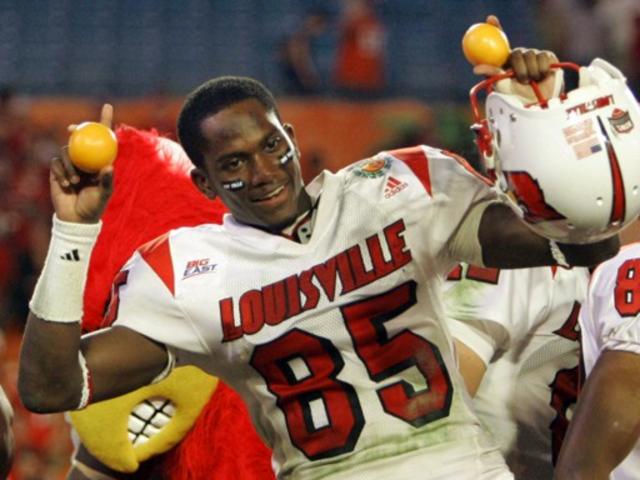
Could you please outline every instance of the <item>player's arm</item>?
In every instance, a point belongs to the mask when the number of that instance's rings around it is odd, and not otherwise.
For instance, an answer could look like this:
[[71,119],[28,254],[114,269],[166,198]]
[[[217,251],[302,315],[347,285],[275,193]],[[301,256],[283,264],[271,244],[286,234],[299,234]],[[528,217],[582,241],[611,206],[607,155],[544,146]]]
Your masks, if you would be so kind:
[[125,474],[113,471],[98,461],[89,453],[84,445],[80,444],[77,449],[71,468],[67,475],[66,480],[119,480],[140,478],[140,472],[135,472],[131,474]]
[[[486,267],[517,268],[561,264],[562,255],[568,265],[575,266],[590,266],[595,265],[615,255],[621,246],[617,235],[605,240],[589,244],[564,244],[558,243],[554,246],[552,242],[536,234],[527,227],[508,206],[494,202],[486,208],[482,214],[478,231],[478,237],[482,250],[482,260]],[[554,251],[556,245],[558,250]]]
[[458,362],[458,369],[463,379],[468,392],[473,397],[476,393],[481,383],[487,368],[486,364],[478,354],[459,339],[454,339]]
[[6,478],[9,473],[12,464],[14,445],[14,440],[11,428],[13,416],[13,410],[2,388],[0,386],[0,478]]
[[640,374],[640,355],[630,352],[605,350],[599,358],[582,391],[561,450],[554,478],[558,480],[588,479],[593,480],[607,480],[612,470],[623,461],[640,438]]
[[20,358],[19,389],[21,400],[28,409],[39,413],[74,410],[89,403],[120,395],[148,384],[161,373],[168,363],[167,351],[165,347],[125,327],[115,327],[81,338],[79,322],[63,323],[40,318],[30,313],[27,321]]
[[[96,175],[79,175],[63,150],[61,157],[53,159],[50,176],[51,196],[55,214],[48,256],[32,298],[21,350],[18,385],[21,398],[26,407],[37,412],[63,411],[83,407],[90,397],[99,399],[119,394],[147,383],[162,371],[167,362],[167,353],[163,347],[140,335],[124,328],[115,329],[81,340],[80,321],[82,317],[83,292],[90,254],[100,229],[100,218],[112,191],[112,166],[105,167]],[[111,126],[112,108],[106,104],[102,113],[102,122]]]
[[[529,323],[518,308],[520,296],[513,291],[516,289],[515,272],[507,272],[496,269],[487,269],[461,263],[449,276],[445,284],[444,300],[451,334],[454,340],[459,371],[471,396],[475,396],[489,365],[498,351],[507,349],[511,341],[526,331],[526,327],[519,326]],[[526,288],[529,275],[524,271],[519,284],[519,288]]]
[[[508,206],[500,204],[493,204],[484,211],[480,225],[478,236],[482,249],[482,261],[486,267],[517,268],[558,264],[558,252],[554,255],[548,240],[535,234],[521,222]],[[552,52],[532,49],[516,48],[510,54],[506,66],[514,70],[515,76],[506,87],[514,93],[531,94],[529,83],[535,80],[548,98],[558,90],[559,77],[555,76],[550,66],[558,59]],[[620,247],[617,236],[600,242],[581,245],[571,244],[558,244],[558,248],[568,264],[574,266],[593,266],[615,255]],[[494,75],[500,73],[502,69],[485,65],[479,65],[474,68],[474,73],[481,75]],[[500,23],[495,16],[489,16],[486,21],[500,27]]]

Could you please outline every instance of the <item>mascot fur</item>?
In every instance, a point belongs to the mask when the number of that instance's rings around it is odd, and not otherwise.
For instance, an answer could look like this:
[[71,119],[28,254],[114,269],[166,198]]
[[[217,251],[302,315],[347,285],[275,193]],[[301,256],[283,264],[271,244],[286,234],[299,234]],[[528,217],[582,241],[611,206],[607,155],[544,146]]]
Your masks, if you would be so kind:
[[[270,452],[255,432],[244,404],[235,392],[217,379],[193,367],[180,367],[164,380],[112,400],[96,403],[83,410],[71,413],[71,420],[85,448],[104,465],[115,471],[127,473],[137,472],[141,462],[152,459],[159,464],[162,477],[169,480],[268,480],[274,478],[270,462]],[[84,299],[83,331],[88,332],[101,328],[104,314],[109,301],[112,281],[119,270],[138,247],[173,228],[209,223],[220,223],[224,212],[223,204],[206,199],[192,184],[189,173],[193,166],[177,143],[159,136],[155,131],[142,131],[122,125],[116,132],[118,139],[118,155],[114,165],[115,173],[114,193],[103,216],[103,227],[92,254]],[[131,410],[142,403],[156,404],[171,401],[173,414],[170,421],[140,443],[128,432]]]

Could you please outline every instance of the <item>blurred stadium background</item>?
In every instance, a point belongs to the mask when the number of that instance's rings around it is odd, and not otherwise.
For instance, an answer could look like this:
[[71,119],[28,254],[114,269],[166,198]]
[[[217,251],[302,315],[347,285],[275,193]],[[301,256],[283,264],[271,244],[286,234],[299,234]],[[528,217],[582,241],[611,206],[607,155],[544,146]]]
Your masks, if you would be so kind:
[[[368,90],[339,84],[339,52],[345,47],[347,10],[361,0],[93,0],[0,0],[0,382],[9,394],[16,409],[15,429],[17,450],[13,476],[15,480],[64,479],[71,448],[66,425],[61,415],[33,416],[22,409],[15,393],[17,355],[28,300],[48,247],[51,210],[48,197],[48,160],[65,141],[67,124],[95,118],[103,101],[115,104],[116,122],[143,128],[155,128],[172,137],[176,115],[184,95],[207,78],[228,74],[253,76],[267,84],[280,98],[284,118],[294,124],[302,147],[307,179],[323,168],[334,169],[380,149],[423,142],[457,151],[475,160],[466,95],[476,80],[461,52],[460,41],[466,29],[492,12],[499,16],[512,44],[554,49],[562,59],[583,62],[600,55],[622,68],[636,90],[640,76],[640,1],[631,0],[381,0],[367,2],[375,19],[377,36],[361,47],[374,49],[380,63],[375,66],[384,82]],[[291,91],[283,72],[283,49],[292,38],[296,42],[308,40],[306,54],[318,74],[312,92]],[[326,22],[324,30],[305,37],[303,23],[309,12],[321,12]]]

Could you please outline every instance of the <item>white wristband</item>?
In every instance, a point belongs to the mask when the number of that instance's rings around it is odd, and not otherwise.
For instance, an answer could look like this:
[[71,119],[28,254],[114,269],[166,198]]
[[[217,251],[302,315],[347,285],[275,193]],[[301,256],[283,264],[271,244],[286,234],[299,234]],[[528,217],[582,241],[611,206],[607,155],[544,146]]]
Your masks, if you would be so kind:
[[557,243],[553,240],[549,240],[550,252],[557,265],[562,266],[560,267],[570,268],[570,264],[567,261],[565,256],[559,247]]
[[83,224],[60,221],[54,214],[53,220],[52,235],[46,260],[29,305],[30,309],[35,315],[44,320],[65,323],[79,322],[83,315],[83,296],[90,256],[100,230],[102,223],[90,224]]
[[164,369],[152,380],[150,384],[155,384],[160,382],[169,376],[172,372],[175,366],[176,362],[176,358],[174,352],[170,348],[165,346],[167,354],[167,362]]
[[91,374],[89,370],[84,356],[80,350],[78,353],[79,364],[81,369],[82,377],[82,386],[81,397],[78,405],[75,410],[83,409],[88,406],[92,399],[93,389]]

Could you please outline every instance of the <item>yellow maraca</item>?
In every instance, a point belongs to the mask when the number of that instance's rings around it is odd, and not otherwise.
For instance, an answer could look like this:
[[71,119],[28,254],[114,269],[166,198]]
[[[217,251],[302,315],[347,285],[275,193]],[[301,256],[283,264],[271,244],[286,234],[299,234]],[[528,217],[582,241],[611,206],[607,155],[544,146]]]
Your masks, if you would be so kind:
[[510,46],[508,38],[501,29],[488,23],[478,23],[473,25],[468,29],[463,37],[462,42],[463,53],[469,62],[474,66],[483,64],[498,67],[502,67],[506,61],[510,53]]
[[116,137],[113,131],[103,124],[96,122],[84,122],[76,127],[71,134],[68,145],[69,149],[69,157],[72,163],[79,169],[88,173],[96,173],[106,166],[112,164],[117,155],[118,146]]

